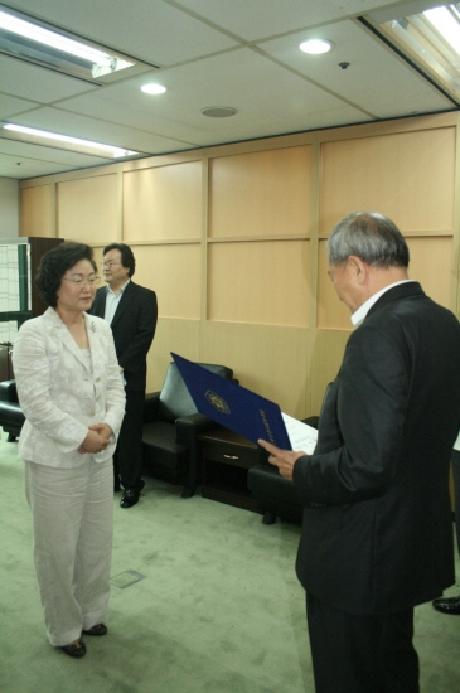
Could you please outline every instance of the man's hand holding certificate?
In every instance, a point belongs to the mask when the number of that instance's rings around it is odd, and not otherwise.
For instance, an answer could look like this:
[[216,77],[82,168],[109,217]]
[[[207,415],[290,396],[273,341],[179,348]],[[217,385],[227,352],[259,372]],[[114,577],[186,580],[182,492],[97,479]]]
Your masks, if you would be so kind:
[[279,469],[281,475],[288,480],[292,480],[294,465],[298,458],[307,454],[303,451],[294,451],[282,450],[262,439],[258,439],[258,444],[269,453],[268,462]]

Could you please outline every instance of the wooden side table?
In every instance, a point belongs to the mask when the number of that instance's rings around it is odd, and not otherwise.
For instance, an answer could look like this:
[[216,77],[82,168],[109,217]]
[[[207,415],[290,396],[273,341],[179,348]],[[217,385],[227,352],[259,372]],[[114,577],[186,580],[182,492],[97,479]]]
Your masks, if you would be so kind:
[[254,443],[224,428],[214,428],[198,436],[202,496],[254,511],[259,511],[258,503],[252,498],[247,486],[247,470],[260,462],[261,451]]

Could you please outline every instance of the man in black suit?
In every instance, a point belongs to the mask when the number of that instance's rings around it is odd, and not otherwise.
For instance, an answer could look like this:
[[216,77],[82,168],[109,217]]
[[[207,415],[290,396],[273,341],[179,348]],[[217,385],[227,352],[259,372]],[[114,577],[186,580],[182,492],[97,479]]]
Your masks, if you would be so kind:
[[349,307],[356,330],[350,336],[339,373],[327,391],[320,416],[318,442],[314,454],[281,450],[261,440],[261,445],[270,453],[269,462],[277,466],[284,477],[291,478],[304,501],[304,517],[296,567],[299,578],[306,591],[309,634],[317,693],[416,693],[419,689],[418,659],[413,644],[413,606],[437,597],[454,579],[453,542],[448,484],[450,452],[460,425],[460,324],[452,313],[426,297],[418,282],[407,280],[409,253],[405,240],[393,222],[377,213],[355,213],[338,222],[329,239],[329,274],[339,298]]
[[122,508],[130,508],[138,502],[143,483],[141,479],[142,453],[142,427],[146,380],[146,356],[154,336],[158,313],[156,296],[154,292],[133,282],[131,278],[135,271],[135,257],[130,247],[123,243],[112,243],[103,249],[103,273],[108,286],[98,289],[91,311],[94,314],[107,320],[111,326],[117,354],[118,361],[123,371],[126,395],[126,410],[118,441],[114,462],[115,488],[121,482],[123,492],[120,504]]

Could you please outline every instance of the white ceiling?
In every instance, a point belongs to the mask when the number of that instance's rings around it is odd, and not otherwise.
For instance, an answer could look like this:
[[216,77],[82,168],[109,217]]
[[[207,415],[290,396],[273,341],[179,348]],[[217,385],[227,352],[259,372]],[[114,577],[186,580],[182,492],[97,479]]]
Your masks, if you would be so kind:
[[[357,21],[358,15],[404,14],[405,6],[426,7],[427,1],[331,0],[6,0],[2,3],[159,67],[106,85],[98,86],[0,55],[0,119],[124,147],[151,155],[258,137],[400,116],[453,109],[454,104]],[[107,163],[107,159],[6,139],[7,132],[0,130],[0,177],[25,178]],[[326,56],[306,56],[297,49],[300,41],[315,35],[332,40],[335,48]],[[239,110],[232,118],[206,118],[200,110],[210,106],[233,106]],[[154,79],[168,87],[165,95],[151,97],[139,91],[140,84]],[[345,71],[338,66],[343,61],[351,63]]]

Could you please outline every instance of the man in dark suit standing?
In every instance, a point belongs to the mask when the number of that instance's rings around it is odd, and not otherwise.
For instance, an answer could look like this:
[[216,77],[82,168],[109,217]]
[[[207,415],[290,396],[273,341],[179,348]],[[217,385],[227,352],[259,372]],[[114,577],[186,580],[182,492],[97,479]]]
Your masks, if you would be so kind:
[[134,283],[131,279],[135,271],[135,257],[130,247],[123,243],[112,243],[103,249],[103,273],[108,286],[98,289],[91,311],[94,314],[107,320],[111,326],[117,354],[118,361],[123,371],[126,395],[126,411],[118,440],[114,461],[115,488],[121,482],[123,492],[120,504],[122,508],[130,508],[138,502],[143,483],[141,479],[142,453],[142,427],[146,382],[146,356],[154,336],[158,314],[156,295],[153,291]]
[[304,516],[296,569],[299,578],[306,591],[309,634],[317,693],[416,693],[419,689],[418,657],[413,645],[413,606],[437,597],[454,579],[453,542],[448,484],[450,453],[460,425],[460,324],[452,313],[426,297],[418,282],[408,280],[409,250],[395,223],[377,213],[355,213],[338,222],[329,239],[329,274],[339,298],[349,307],[356,330],[350,336],[339,373],[327,391],[320,416],[318,442],[314,454],[281,450],[261,440],[261,445],[270,453],[269,462],[277,466],[284,477],[291,478],[304,501]]

